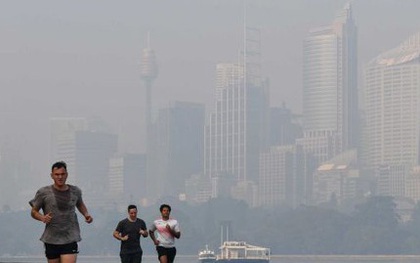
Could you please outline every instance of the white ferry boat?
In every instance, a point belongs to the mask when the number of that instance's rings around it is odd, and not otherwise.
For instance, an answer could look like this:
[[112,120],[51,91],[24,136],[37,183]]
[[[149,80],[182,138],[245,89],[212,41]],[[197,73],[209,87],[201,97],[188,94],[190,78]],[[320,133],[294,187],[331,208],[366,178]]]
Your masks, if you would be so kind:
[[270,248],[261,247],[248,244],[242,241],[225,241],[220,248],[220,254],[216,258],[216,263],[269,263],[270,259]]

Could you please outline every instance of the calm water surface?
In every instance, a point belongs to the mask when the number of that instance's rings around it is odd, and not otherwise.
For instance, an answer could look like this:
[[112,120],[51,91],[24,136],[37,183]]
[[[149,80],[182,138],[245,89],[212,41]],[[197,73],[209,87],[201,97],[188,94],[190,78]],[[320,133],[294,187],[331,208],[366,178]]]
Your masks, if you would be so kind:
[[[412,256],[384,256],[380,255],[376,256],[323,256],[316,256],[312,255],[298,256],[294,255],[290,256],[278,255],[272,255],[270,263],[318,263],[322,262],[327,263],[389,263],[393,262],[414,263],[420,262],[420,255]],[[46,263],[46,259],[41,256],[37,257],[0,257],[0,263],[6,262],[11,263]],[[85,256],[79,255],[77,263],[119,263],[119,257],[105,257]],[[178,255],[175,260],[175,263],[197,263],[197,255],[185,256]],[[143,263],[158,263],[157,257],[147,255],[143,257]]]

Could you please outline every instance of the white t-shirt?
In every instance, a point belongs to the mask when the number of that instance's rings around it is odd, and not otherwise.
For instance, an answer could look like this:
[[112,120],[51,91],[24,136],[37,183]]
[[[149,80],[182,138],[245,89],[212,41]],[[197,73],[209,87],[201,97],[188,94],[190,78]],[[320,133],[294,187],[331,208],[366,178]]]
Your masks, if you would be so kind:
[[155,236],[156,238],[159,242],[159,246],[165,247],[167,248],[174,247],[175,245],[175,239],[173,235],[166,229],[166,225],[168,225],[176,232],[180,232],[180,230],[178,222],[176,219],[171,218],[167,220],[166,221],[160,218],[155,220],[154,221],[150,229],[150,230],[155,232]]

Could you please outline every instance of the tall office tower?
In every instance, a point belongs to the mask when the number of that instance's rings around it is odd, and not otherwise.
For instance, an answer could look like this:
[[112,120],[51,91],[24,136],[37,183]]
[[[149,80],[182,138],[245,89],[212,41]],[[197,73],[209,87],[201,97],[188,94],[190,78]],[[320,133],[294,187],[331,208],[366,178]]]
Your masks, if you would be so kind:
[[365,115],[366,120],[365,129],[367,148],[364,152],[367,166],[372,169],[376,169],[382,165],[402,165],[415,166],[419,164],[420,122],[420,33],[416,33],[396,48],[383,53],[368,63],[365,73]]
[[[258,30],[247,28],[245,36],[245,50],[238,64],[228,63],[218,64],[216,68],[215,108],[210,117],[210,122],[206,128],[205,161],[204,171],[206,175],[212,178],[213,182],[224,181],[223,177],[228,180],[257,182],[258,176],[259,155],[261,148],[265,147],[267,138],[268,98],[267,85],[261,80],[260,65],[260,35]],[[218,185],[213,187],[221,189]]]
[[357,148],[359,135],[358,112],[357,67],[357,30],[352,17],[352,9],[348,3],[343,10],[337,15],[331,26],[311,30],[304,42],[303,49],[303,104],[304,126],[304,139],[300,141],[306,149],[311,151],[319,157],[319,161],[325,161],[337,154],[350,149]]
[[203,153],[205,112],[205,108],[203,104],[187,102],[175,102],[169,107],[160,110],[152,129],[151,142],[152,149],[148,154],[147,160],[148,170],[147,180],[148,184],[147,189],[151,204],[157,199],[168,196],[177,198],[181,194],[185,194],[185,181],[192,175],[202,172],[203,162]]
[[150,132],[152,123],[152,119],[151,90],[153,81],[157,78],[158,74],[158,68],[156,60],[155,52],[150,48],[150,36],[148,33],[148,41],[147,48],[143,49],[142,55],[141,72],[141,76],[144,82],[146,90],[146,99],[145,103],[146,107],[146,112],[145,116],[146,124],[146,145],[149,140]]

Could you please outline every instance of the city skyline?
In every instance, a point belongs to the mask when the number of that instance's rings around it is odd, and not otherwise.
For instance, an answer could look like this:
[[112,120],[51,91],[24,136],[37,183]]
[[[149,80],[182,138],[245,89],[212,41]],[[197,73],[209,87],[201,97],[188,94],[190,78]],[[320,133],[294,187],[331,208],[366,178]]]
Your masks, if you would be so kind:
[[[158,57],[159,77],[154,81],[153,94],[154,115],[173,101],[187,101],[207,104],[206,114],[212,113],[217,64],[224,61],[237,62],[242,43],[243,1],[233,1],[229,3],[214,1],[198,6],[191,1],[182,1],[177,5],[170,4],[179,14],[165,12],[166,19],[174,19],[172,24],[153,24],[150,15],[144,14],[144,18],[137,20],[133,12],[117,7],[114,14],[105,8],[102,12],[94,11],[94,6],[89,5],[79,16],[73,15],[77,8],[68,3],[65,10],[49,1],[44,1],[59,13],[53,14],[32,6],[35,12],[22,20],[16,19],[28,15],[26,9],[19,10],[14,4],[10,6],[15,13],[5,14],[3,30],[6,40],[3,44],[3,63],[4,74],[1,92],[0,139],[4,141],[21,136],[22,140],[15,139],[24,160],[30,160],[31,170],[36,177],[46,181],[50,162],[48,154],[49,130],[49,119],[55,117],[87,117],[98,116],[110,125],[119,139],[119,152],[145,152],[144,119],[146,108],[144,104],[145,87],[141,77],[141,50],[150,47],[146,43],[146,31],[151,32],[150,45]],[[262,77],[270,80],[270,105],[275,106],[283,103],[295,113],[300,114],[302,106],[301,53],[303,39],[310,28],[329,24],[336,14],[347,1],[320,1],[316,3],[302,0],[281,3],[247,1],[249,24],[261,30],[262,55]],[[359,67],[363,68],[371,58],[395,46],[419,27],[419,21],[414,18],[411,13],[419,4],[412,2],[397,7],[395,1],[372,1],[363,2],[353,1],[355,21],[359,31]],[[382,21],[389,13],[405,10],[404,19],[392,21]],[[195,8],[195,16],[181,18],[185,8],[189,6]],[[157,12],[169,7],[150,3],[150,10]],[[376,10],[382,14],[369,23],[367,18],[372,19],[373,13],[366,15],[368,11]],[[309,6],[312,17],[302,15]],[[393,38],[388,34],[392,28],[404,28],[393,32]],[[111,2],[104,2],[104,7],[110,8],[114,7]],[[200,22],[193,25],[187,21],[192,18]],[[90,20],[90,15],[98,15],[99,20]],[[275,11],[286,16],[279,20]],[[291,14],[302,14],[301,21]],[[213,15],[220,15],[218,20],[209,19]],[[128,18],[123,19],[124,10]],[[359,91],[364,84],[360,82]],[[261,15],[266,12],[265,20]]]

